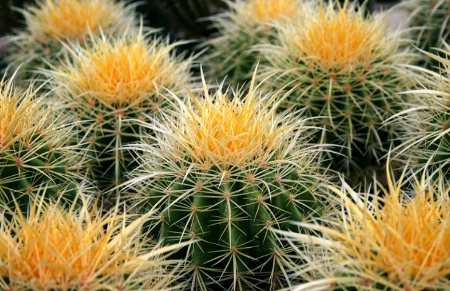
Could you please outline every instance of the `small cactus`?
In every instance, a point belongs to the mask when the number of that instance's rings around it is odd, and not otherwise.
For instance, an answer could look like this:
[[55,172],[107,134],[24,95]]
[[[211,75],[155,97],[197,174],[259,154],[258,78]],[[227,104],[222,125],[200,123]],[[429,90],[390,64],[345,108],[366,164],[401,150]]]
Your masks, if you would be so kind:
[[102,32],[106,34],[122,34],[132,29],[136,24],[138,19],[134,11],[134,6],[130,5],[126,6],[123,1],[117,2],[113,0],[38,0],[35,5],[31,5],[22,10],[25,20],[26,26],[9,37],[8,42],[12,45],[6,58],[11,68],[15,70],[19,69],[19,75],[21,79],[28,80],[36,79],[39,75],[36,71],[58,64],[66,49],[67,43],[74,41],[84,42],[90,34],[98,34]]
[[[415,44],[418,48],[434,54],[437,54],[436,48],[442,48],[444,42],[450,42],[450,17],[449,13],[450,9],[450,1],[446,0],[408,0],[400,2],[396,7],[400,10],[405,11],[408,15],[408,22],[407,24],[411,31],[410,32]],[[416,64],[422,67],[434,70],[438,70],[439,63],[434,59],[429,57],[425,54],[422,54]]]
[[0,220],[0,286],[2,290],[169,290],[182,271],[182,263],[167,260],[167,256],[179,245],[171,248],[158,246],[151,242],[141,241],[144,234],[141,229],[149,215],[130,220],[133,216],[118,213],[118,208],[105,214],[88,200],[84,199],[80,207],[74,204],[68,210],[57,204],[45,202],[37,195],[26,216],[9,208],[5,211],[12,216],[12,220]]
[[65,119],[56,116],[52,110],[45,105],[46,95],[40,95],[39,90],[30,88],[25,91],[14,86],[13,79],[7,80],[5,76],[0,83],[0,202],[10,207],[14,206],[13,201],[17,201],[23,211],[27,210],[30,199],[40,188],[45,187],[50,198],[58,198],[63,192],[69,201],[73,201],[78,182],[82,177],[85,164],[83,151],[80,146],[68,144],[69,140],[66,136],[66,132],[73,130],[73,126],[67,123]]
[[[414,176],[410,178],[414,183],[412,194],[403,189],[402,180],[395,182],[388,170],[388,187],[381,189],[384,194],[384,198],[377,197],[377,193],[357,193],[344,183],[343,189],[329,188],[340,197],[336,202],[335,216],[328,218],[329,226],[323,226],[323,220],[317,223],[302,223],[296,224],[320,235],[308,235],[283,232],[294,245],[302,247],[301,254],[308,258],[309,264],[305,264],[305,268],[298,268],[298,274],[307,282],[296,287],[295,290],[311,290],[316,288],[322,290],[438,290],[447,290],[450,285],[450,199],[445,179],[441,176],[436,182],[429,180],[425,174],[419,179]],[[306,243],[308,251],[303,251]]]
[[393,115],[409,107],[412,102],[410,96],[396,94],[407,89],[410,82],[410,72],[400,65],[409,62],[414,55],[406,50],[398,51],[403,42],[398,33],[389,33],[383,13],[366,17],[363,10],[347,2],[342,5],[329,1],[328,4],[318,3],[309,15],[301,14],[305,19],[303,27],[290,23],[279,25],[280,39],[279,44],[259,46],[263,61],[261,79],[271,76],[265,84],[268,89],[285,89],[290,96],[280,106],[280,111],[292,107],[305,109],[306,116],[310,117],[309,124],[322,128],[315,140],[332,146],[333,153],[327,152],[327,158],[331,168],[341,172],[352,179],[352,184],[359,184],[365,177],[357,177],[367,172],[370,177],[373,170],[383,167],[383,157],[392,145],[396,143],[403,129],[394,122],[384,127],[384,121]]
[[203,57],[209,79],[214,81],[218,80],[222,80],[226,77],[225,82],[234,86],[239,85],[248,84],[251,79],[251,73],[258,62],[260,58],[258,53],[252,49],[254,45],[268,42],[271,43],[277,40],[276,35],[276,29],[272,26],[275,22],[280,21],[297,20],[302,9],[305,9],[305,4],[300,0],[240,0],[233,2],[229,1],[229,9],[221,14],[215,15],[210,19],[218,32],[204,44],[208,49],[207,53]]
[[50,87],[54,87],[54,93],[64,113],[75,118],[77,127],[74,133],[76,142],[86,142],[86,147],[93,154],[91,168],[94,179],[103,193],[122,183],[125,173],[132,165],[133,161],[123,146],[128,143],[140,141],[143,131],[139,124],[131,119],[145,119],[145,115],[157,115],[171,108],[164,90],[169,89],[178,95],[192,80],[189,70],[193,59],[175,55],[175,49],[178,43],[169,44],[167,39],[147,35],[142,27],[138,33],[114,37],[102,36],[91,36],[89,48],[74,44],[70,51],[71,56],[52,71],[46,72],[53,81]]
[[303,120],[291,114],[276,115],[276,95],[262,95],[252,83],[247,93],[224,91],[221,86],[213,96],[209,96],[209,89],[204,80],[204,98],[200,99],[191,93],[186,103],[179,99],[177,113],[158,123],[146,125],[156,132],[155,144],[129,146],[136,150],[139,164],[127,186],[132,188],[135,196],[124,198],[144,210],[155,207],[161,210],[156,215],[161,224],[152,226],[154,235],[167,245],[181,241],[198,240],[193,246],[178,254],[190,262],[192,273],[188,279],[193,288],[204,290],[211,288],[238,290],[271,290],[277,287],[288,286],[288,271],[281,268],[282,257],[290,249],[268,230],[270,226],[277,229],[289,229],[288,220],[302,221],[320,213],[321,206],[319,185],[324,178],[320,171],[316,153],[321,146],[308,144],[311,128],[304,127]]

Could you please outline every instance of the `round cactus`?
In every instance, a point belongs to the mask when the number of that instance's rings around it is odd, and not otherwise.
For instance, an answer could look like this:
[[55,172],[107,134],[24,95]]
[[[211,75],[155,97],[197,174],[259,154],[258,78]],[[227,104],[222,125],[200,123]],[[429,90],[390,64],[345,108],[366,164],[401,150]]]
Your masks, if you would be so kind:
[[240,0],[229,3],[229,9],[221,14],[215,15],[210,19],[218,32],[205,43],[209,50],[203,57],[209,78],[213,80],[222,80],[226,77],[227,84],[240,85],[247,83],[251,80],[251,73],[254,67],[259,62],[259,54],[252,49],[254,45],[263,43],[276,41],[276,31],[273,26],[275,22],[280,21],[297,20],[300,10],[304,9],[305,4],[300,0],[274,0],[270,1],[262,0]]
[[[388,170],[388,188],[381,188],[385,198],[377,198],[378,194],[358,193],[345,186],[345,191],[330,187],[339,197],[334,217],[329,216],[329,227],[320,226],[316,223],[298,223],[299,226],[320,234],[322,237],[284,232],[294,246],[309,246],[309,251],[301,251],[302,255],[308,257],[308,268],[299,268],[298,275],[305,279],[306,283],[297,287],[295,290],[394,290],[447,290],[450,285],[450,199],[446,179],[441,176],[437,181],[429,180],[425,174],[420,179],[415,176],[406,177],[414,182],[412,194],[404,190],[401,180],[394,182]],[[324,224],[323,220],[317,223]]]
[[333,146],[333,153],[328,153],[328,158],[331,168],[339,171],[352,178],[352,183],[357,184],[361,179],[357,176],[368,174],[383,164],[381,159],[398,139],[403,129],[395,123],[384,126],[385,119],[411,106],[410,96],[396,94],[407,89],[410,82],[410,72],[399,64],[408,63],[413,55],[406,50],[398,50],[402,42],[399,33],[388,33],[387,26],[382,13],[366,17],[361,9],[346,2],[341,6],[330,1],[328,5],[319,2],[310,14],[301,16],[306,19],[304,26],[300,28],[293,24],[279,25],[280,39],[279,44],[259,46],[263,61],[261,79],[272,76],[265,84],[268,89],[285,89],[289,96],[280,106],[280,111],[292,107],[305,109],[306,116],[310,117],[309,124],[322,128],[314,140]]
[[123,147],[127,143],[139,141],[144,131],[134,119],[146,119],[145,114],[152,116],[168,110],[169,98],[164,93],[167,88],[178,95],[192,80],[190,74],[191,58],[182,60],[183,56],[175,56],[176,43],[169,45],[168,40],[156,37],[150,38],[142,29],[137,33],[115,37],[93,36],[89,39],[91,45],[87,48],[77,45],[72,46],[70,61],[62,63],[52,71],[47,72],[50,78],[53,79],[54,93],[65,114],[72,116],[76,121],[77,129],[73,132],[77,142],[86,141],[88,150],[93,154],[91,168],[94,179],[98,184],[101,192],[105,192],[122,183],[123,175],[132,165],[133,161]]
[[[444,42],[450,42],[450,17],[449,13],[450,9],[450,2],[447,0],[406,0],[397,5],[397,8],[408,13],[408,21],[407,25],[410,27],[414,42],[417,47],[428,52],[437,53],[436,48],[441,48]],[[419,66],[434,70],[439,64],[432,58],[430,58],[424,54],[419,58],[417,63]]]
[[305,221],[311,216],[321,214],[320,184],[323,180],[316,154],[320,146],[309,144],[310,128],[304,126],[303,120],[290,114],[276,115],[275,95],[262,95],[252,84],[245,96],[240,90],[232,94],[219,88],[214,96],[210,96],[208,86],[204,83],[204,99],[191,95],[186,102],[179,100],[178,113],[157,124],[148,126],[155,131],[155,144],[131,146],[137,151],[138,168],[134,171],[128,185],[136,195],[124,198],[141,207],[143,212],[154,207],[160,210],[156,218],[161,224],[152,226],[154,235],[167,244],[196,239],[194,245],[179,254],[191,264],[192,273],[188,279],[193,288],[204,290],[211,288],[239,290],[270,289],[287,285],[288,270],[284,270],[280,265],[284,255],[290,248],[269,231],[270,227],[278,229],[290,229],[288,220]]
[[33,89],[21,90],[14,87],[13,79],[7,81],[5,77],[0,83],[0,200],[2,205],[15,206],[14,201],[18,202],[22,210],[26,212],[30,197],[44,187],[49,198],[59,198],[62,192],[69,201],[73,201],[78,182],[81,180],[85,164],[83,151],[80,151],[81,147],[77,145],[69,145],[65,132],[73,130],[73,126],[66,124],[66,120],[55,116],[54,112],[45,105],[45,95],[40,95],[38,90]]
[[429,70],[425,70],[421,67],[411,67],[411,69],[415,69],[422,72],[425,78],[421,78],[421,83],[417,82],[417,88],[409,92],[414,95],[419,99],[423,100],[423,104],[398,115],[394,122],[398,122],[408,125],[416,125],[402,137],[404,141],[401,146],[394,149],[394,153],[412,157],[417,161],[416,166],[420,168],[426,167],[430,175],[434,172],[442,171],[447,178],[450,177],[450,110],[449,112],[450,99],[449,95],[450,91],[450,45],[446,44],[444,49],[439,49],[438,53],[443,56],[423,51],[427,57],[434,60],[442,68],[437,72]]
[[22,10],[26,24],[25,28],[19,30],[8,38],[8,42],[12,45],[7,56],[7,61],[14,70],[19,69],[19,75],[23,80],[34,79],[40,75],[35,71],[57,64],[67,48],[67,43],[73,41],[83,42],[89,34],[98,34],[102,32],[106,34],[121,34],[126,32],[136,25],[137,18],[134,12],[134,6],[130,5],[126,6],[123,1],[105,0],[38,0],[36,5],[31,5]]
[[176,247],[161,247],[150,242],[142,241],[142,226],[149,216],[142,216],[130,221],[131,215],[119,214],[117,209],[104,213],[85,199],[81,206],[72,205],[71,209],[65,209],[60,204],[44,203],[40,197],[36,197],[31,205],[27,216],[10,209],[5,210],[12,216],[12,221],[0,220],[0,287],[4,290],[169,290],[170,286],[175,287],[174,282],[182,272],[182,263],[166,259]]

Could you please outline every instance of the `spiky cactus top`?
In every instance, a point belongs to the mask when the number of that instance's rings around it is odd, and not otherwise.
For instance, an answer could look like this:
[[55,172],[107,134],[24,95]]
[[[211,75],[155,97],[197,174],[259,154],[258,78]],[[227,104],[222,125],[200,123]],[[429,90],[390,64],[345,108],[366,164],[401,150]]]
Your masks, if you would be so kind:
[[[444,42],[450,42],[450,17],[449,13],[450,9],[450,1],[446,0],[406,0],[398,4],[397,8],[408,13],[408,26],[411,30],[410,32],[416,46],[421,49],[435,54],[437,52],[434,48],[442,48]],[[430,69],[438,69],[435,67],[440,64],[434,60],[423,54],[417,63],[420,66]]]
[[398,65],[409,62],[411,55],[407,50],[398,51],[401,40],[398,34],[389,34],[382,14],[366,18],[364,12],[346,1],[342,6],[329,1],[327,5],[319,2],[309,16],[302,14],[306,20],[303,28],[292,24],[280,25],[280,44],[263,46],[259,47],[264,61],[261,78],[274,74],[267,83],[269,88],[284,89],[288,91],[289,97],[281,104],[280,109],[285,109],[290,107],[305,108],[307,117],[312,117],[309,123],[324,129],[316,137],[316,141],[332,145],[336,154],[330,154],[331,168],[353,175],[378,164],[378,160],[384,155],[401,133],[400,128],[394,122],[383,128],[382,123],[389,117],[408,107],[408,95],[398,95],[397,93],[407,88],[408,78],[407,70]]
[[288,271],[282,269],[280,261],[289,248],[268,230],[270,226],[277,229],[289,229],[288,220],[307,220],[310,215],[319,214],[319,185],[323,178],[319,171],[316,153],[319,147],[308,145],[310,135],[302,120],[290,114],[276,115],[275,95],[263,95],[252,85],[246,95],[239,91],[231,95],[229,91],[223,92],[221,87],[212,97],[208,93],[209,88],[204,83],[204,99],[191,95],[185,104],[180,99],[177,112],[165,121],[149,127],[160,132],[155,135],[156,144],[135,147],[138,153],[139,167],[134,173],[131,182],[137,192],[134,204],[141,205],[143,211],[148,208],[157,207],[160,211],[157,218],[161,223],[154,227],[154,234],[166,244],[196,239],[196,243],[181,254],[191,264],[192,274],[189,279],[193,287],[205,290],[213,284],[211,288],[246,290],[257,288],[267,290],[284,285]]
[[47,188],[46,193],[51,197],[58,197],[62,190],[72,200],[77,183],[85,165],[82,152],[79,145],[70,146],[65,133],[74,129],[66,120],[55,115],[53,111],[45,106],[45,96],[40,94],[38,90],[30,88],[24,91],[15,87],[12,79],[3,78],[0,84],[0,200],[2,204],[6,203],[10,207],[14,206],[13,200],[17,201],[25,212],[29,202],[29,196],[42,188]]
[[0,220],[0,287],[4,290],[169,290],[179,274],[180,269],[176,261],[169,262],[166,257],[173,249],[142,241],[143,232],[141,230],[143,223],[148,219],[148,215],[131,220],[131,215],[119,214],[117,210],[102,214],[100,209],[85,199],[80,207],[73,204],[70,209],[65,209],[58,204],[46,203],[38,197],[33,200],[27,216],[10,209],[6,210],[13,217],[11,221]]
[[131,5],[126,6],[124,1],[106,0],[38,0],[35,5],[27,6],[22,12],[25,18],[26,24],[25,28],[18,31],[8,39],[12,46],[7,59],[13,69],[20,68],[20,77],[33,79],[38,76],[35,70],[47,68],[49,64],[56,64],[66,49],[64,43],[75,41],[85,41],[88,35],[102,32],[106,34],[121,34],[133,29],[137,19]]
[[412,194],[402,189],[402,180],[395,182],[388,171],[388,187],[383,189],[384,199],[367,193],[356,193],[346,185],[344,189],[330,188],[341,198],[337,202],[336,215],[330,222],[330,227],[324,227],[317,224],[301,223],[300,226],[321,233],[322,237],[301,234],[285,233],[295,243],[310,245],[310,252],[301,251],[309,258],[310,264],[305,264],[306,268],[299,268],[298,274],[308,282],[294,290],[311,290],[316,288],[323,290],[447,290],[450,282],[450,199],[445,179],[441,177],[436,183],[422,176],[421,180],[414,177],[414,190]]
[[222,80],[227,76],[226,83],[234,85],[248,83],[251,79],[251,73],[254,67],[259,60],[259,55],[252,49],[253,45],[268,42],[272,42],[276,40],[276,31],[272,26],[274,22],[280,21],[297,20],[300,10],[305,8],[301,0],[240,0],[232,2],[230,0],[228,10],[222,14],[214,15],[211,20],[218,33],[204,44],[208,46],[209,51],[204,55],[204,63],[207,68],[208,75],[211,80]]
[[150,38],[142,29],[138,33],[112,37],[103,36],[99,37],[94,36],[89,39],[91,45],[86,48],[74,45],[70,51],[72,60],[63,63],[53,71],[48,72],[53,81],[56,95],[63,110],[77,121],[77,131],[74,132],[78,141],[85,140],[89,149],[93,152],[92,167],[94,177],[102,191],[107,191],[110,187],[120,184],[123,174],[131,163],[126,151],[122,150],[122,146],[129,142],[136,142],[140,140],[142,133],[138,123],[129,119],[145,119],[144,115],[156,115],[165,110],[168,98],[166,92],[166,88],[178,95],[191,80],[190,73],[191,59],[183,59],[179,56],[175,56],[174,48],[179,44],[168,44],[168,40],[159,38],[155,36]]

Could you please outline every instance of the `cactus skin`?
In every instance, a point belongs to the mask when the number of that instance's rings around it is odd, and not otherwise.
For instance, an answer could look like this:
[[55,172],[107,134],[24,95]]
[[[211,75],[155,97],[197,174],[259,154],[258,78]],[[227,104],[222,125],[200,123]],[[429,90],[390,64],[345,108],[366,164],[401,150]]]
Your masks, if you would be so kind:
[[[411,33],[417,47],[422,50],[435,54],[437,53],[436,48],[442,48],[444,43],[450,42],[450,20],[449,16],[450,6],[450,2],[446,0],[406,0],[408,1],[403,1],[396,6],[399,10],[406,11],[409,15],[408,22],[408,26],[412,29]],[[434,59],[429,57],[423,53],[416,63],[419,67],[424,67],[428,69],[438,71],[439,62]]]
[[314,288],[325,290],[396,290],[447,290],[450,283],[450,216],[449,210],[450,200],[446,178],[442,175],[437,179],[430,179],[426,170],[422,172],[411,171],[412,176],[404,172],[399,181],[393,181],[392,172],[387,170],[388,187],[380,189],[385,195],[381,199],[377,190],[373,193],[354,191],[346,184],[342,189],[331,187],[329,188],[340,197],[331,203],[337,208],[328,212],[328,222],[321,220],[321,225],[314,223],[302,223],[298,225],[311,231],[320,233],[320,237],[283,232],[294,245],[308,247],[308,252],[303,252],[309,263],[304,266],[315,266],[310,268],[299,268],[298,274],[307,282],[298,286],[294,290],[310,290]]
[[74,41],[83,41],[91,34],[122,34],[136,27],[138,17],[135,14],[133,5],[126,6],[123,1],[119,2],[108,0],[39,0],[33,5],[27,6],[22,12],[26,25],[23,29],[19,29],[7,39],[11,46],[6,57],[6,61],[12,69],[18,71],[17,77],[25,81],[35,80],[41,75],[37,72],[42,69],[47,69],[59,63],[60,58],[64,56],[67,49],[67,44]]
[[175,57],[175,49],[180,43],[169,44],[167,39],[146,35],[154,32],[141,27],[138,33],[125,35],[117,37],[93,36],[89,40],[92,45],[86,48],[76,44],[72,47],[70,61],[63,63],[52,71],[47,72],[49,77],[54,80],[52,85],[62,111],[76,120],[76,129],[74,137],[76,143],[83,142],[92,155],[90,169],[101,193],[107,192],[122,182],[128,169],[133,168],[133,160],[127,150],[122,149],[125,144],[139,142],[145,131],[136,120],[148,120],[149,116],[155,116],[169,111],[170,105],[164,90],[169,89],[175,93],[181,92],[192,80],[189,72],[192,60],[181,55]]
[[290,230],[289,220],[303,221],[321,213],[320,189],[319,184],[325,179],[320,172],[317,157],[318,146],[308,144],[311,129],[303,126],[303,121],[292,114],[276,115],[275,95],[259,96],[260,92],[251,85],[246,96],[239,90],[231,96],[220,87],[212,97],[208,94],[209,87],[204,83],[204,101],[190,94],[187,104],[179,99],[178,113],[164,121],[150,126],[156,133],[155,144],[133,145],[139,164],[127,185],[137,195],[123,198],[139,206],[143,212],[156,208],[160,210],[156,218],[160,223],[152,226],[154,235],[168,245],[182,241],[198,240],[190,248],[180,251],[179,256],[186,259],[193,272],[186,278],[194,289],[211,290],[218,288],[225,290],[272,290],[286,285],[288,271],[282,268],[282,257],[291,250],[271,232],[271,228]]
[[172,247],[163,247],[151,241],[141,240],[146,235],[142,228],[150,215],[136,217],[126,213],[119,213],[119,206],[105,213],[98,205],[97,201],[83,197],[90,197],[90,193],[81,188],[77,195],[81,197],[81,203],[71,203],[67,209],[60,204],[45,202],[44,196],[48,196],[43,189],[31,202],[27,216],[7,207],[6,212],[13,219],[0,221],[0,289],[5,290],[150,290],[173,290],[181,287],[176,285],[175,280],[183,273],[182,262],[167,259],[171,252],[184,245],[176,245]]
[[235,86],[240,85],[249,84],[255,66],[260,60],[258,53],[252,49],[254,45],[264,43],[274,43],[277,39],[276,34],[276,30],[272,25],[278,21],[286,21],[296,19],[301,9],[306,5],[299,0],[274,0],[270,1],[260,0],[239,0],[234,2],[228,1],[229,9],[221,14],[215,15],[210,19],[217,32],[211,38],[204,43],[208,50],[203,59],[208,77],[212,82],[225,79],[225,85],[231,85]]
[[311,117],[310,124],[324,129],[318,133],[315,140],[332,146],[333,153],[327,153],[327,161],[332,169],[336,170],[351,178],[350,184],[358,184],[375,169],[382,168],[383,160],[380,160],[399,139],[404,129],[394,122],[385,127],[384,122],[393,115],[409,107],[410,96],[396,94],[408,89],[409,79],[408,71],[398,65],[410,62],[412,55],[409,51],[398,51],[401,41],[397,34],[388,34],[382,14],[365,18],[363,9],[358,10],[357,6],[348,4],[335,7],[330,1],[328,6],[319,3],[302,30],[291,23],[280,27],[280,45],[260,46],[263,61],[261,79],[272,76],[266,83],[268,89],[285,89],[289,95],[285,102],[280,106],[281,111],[291,107],[305,109],[306,116]]
[[[69,145],[66,132],[74,128],[63,119],[54,115],[53,111],[45,106],[45,95],[40,95],[39,91],[30,88],[26,91],[15,88],[11,78],[8,82],[5,76],[0,83],[0,114],[1,118],[0,131],[0,199],[3,206],[13,207],[15,199],[19,204],[22,211],[26,212],[31,198],[38,191],[45,188],[49,199],[54,198],[61,200],[73,201],[75,192],[78,187],[77,183],[81,181],[85,164],[83,151],[79,145]],[[59,197],[64,190],[64,197]]]

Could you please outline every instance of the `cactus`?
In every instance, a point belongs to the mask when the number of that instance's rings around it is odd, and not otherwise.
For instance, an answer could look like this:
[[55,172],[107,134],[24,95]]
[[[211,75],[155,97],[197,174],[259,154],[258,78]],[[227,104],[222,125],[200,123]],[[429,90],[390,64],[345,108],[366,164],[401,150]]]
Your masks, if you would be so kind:
[[240,0],[233,2],[229,1],[229,9],[221,14],[215,15],[211,18],[213,25],[217,30],[216,34],[203,44],[209,49],[203,58],[210,79],[214,80],[222,80],[227,77],[226,84],[238,85],[248,84],[251,78],[251,73],[254,67],[259,62],[259,54],[252,49],[254,45],[268,42],[271,43],[277,40],[276,35],[276,31],[272,25],[278,21],[298,20],[301,9],[306,9],[304,3],[300,0],[274,0],[270,1],[262,0]]
[[[310,268],[298,268],[298,275],[305,279],[305,283],[294,290],[311,290],[315,288],[322,290],[446,290],[450,284],[450,199],[445,177],[441,176],[437,181],[431,181],[427,175],[409,177],[404,173],[401,179],[396,182],[392,179],[392,173],[387,169],[388,187],[381,189],[385,196],[380,199],[379,194],[357,193],[344,183],[343,189],[329,188],[340,197],[336,201],[336,209],[334,218],[330,215],[328,228],[314,223],[298,223],[299,226],[320,234],[320,237],[316,236],[283,232],[294,245],[299,246],[309,245],[309,252],[299,251],[307,256],[310,264],[304,264]],[[401,183],[406,177],[414,183],[412,193],[403,189],[409,185]],[[321,219],[320,224],[325,223]]]
[[363,10],[346,2],[342,5],[329,1],[328,4],[318,3],[309,15],[302,15],[306,19],[303,29],[293,24],[279,25],[280,43],[273,45],[260,45],[259,50],[263,59],[261,79],[273,76],[265,84],[268,89],[285,89],[289,96],[280,106],[280,111],[291,107],[304,108],[309,119],[309,124],[322,128],[314,140],[333,146],[333,153],[327,152],[326,162],[333,169],[341,172],[350,178],[348,182],[357,185],[371,175],[372,171],[383,167],[383,157],[392,145],[398,141],[403,129],[394,122],[384,127],[384,121],[393,115],[411,106],[411,96],[396,94],[408,88],[411,73],[401,65],[409,62],[414,55],[406,50],[398,51],[402,41],[398,33],[388,33],[383,13],[372,16],[365,17]]
[[287,285],[289,271],[280,268],[285,253],[289,251],[289,246],[283,243],[267,229],[271,227],[278,229],[289,229],[288,220],[308,220],[310,216],[320,215],[322,191],[319,185],[325,177],[320,170],[316,152],[321,146],[308,144],[313,129],[304,126],[303,119],[293,116],[297,113],[275,115],[277,95],[262,95],[252,83],[247,94],[238,90],[232,95],[220,87],[212,97],[203,77],[204,98],[200,99],[192,93],[185,102],[178,99],[177,113],[167,117],[165,121],[146,125],[155,131],[155,143],[129,146],[136,150],[139,166],[131,173],[132,179],[124,185],[130,188],[135,195],[124,195],[125,201],[130,201],[144,213],[148,207],[161,209],[156,217],[161,224],[152,226],[154,235],[168,245],[181,241],[198,240],[189,248],[179,252],[179,256],[186,259],[191,266],[192,272],[188,279],[193,289],[210,290],[217,288],[223,290],[268,290]]
[[155,36],[149,37],[142,26],[138,33],[115,37],[101,36],[92,36],[89,40],[91,46],[86,48],[75,44],[71,48],[69,60],[47,72],[49,78],[53,80],[51,86],[63,112],[76,120],[77,128],[74,135],[76,142],[87,141],[86,148],[93,154],[90,168],[101,193],[105,193],[123,182],[124,173],[133,166],[133,162],[127,151],[122,148],[127,143],[139,141],[144,131],[137,122],[131,121],[133,119],[146,119],[145,114],[153,116],[169,110],[168,98],[164,93],[167,88],[177,94],[192,82],[189,70],[192,63],[192,58],[183,59],[183,56],[175,56],[175,49],[179,43],[168,44],[168,40]]
[[166,260],[169,254],[177,247],[183,246],[162,247],[142,240],[142,226],[150,215],[132,219],[132,215],[118,214],[118,206],[112,211],[105,213],[89,200],[85,198],[80,206],[74,204],[67,210],[59,204],[43,202],[44,191],[34,199],[26,216],[11,209],[5,210],[13,217],[11,221],[5,220],[0,221],[0,287],[4,290],[169,290],[182,271],[182,262]]
[[426,168],[431,176],[442,172],[448,180],[450,176],[450,115],[449,108],[450,100],[449,96],[450,90],[450,45],[444,43],[444,49],[438,49],[437,55],[422,50],[424,55],[438,63],[441,68],[438,73],[433,70],[429,70],[416,66],[411,66],[411,70],[414,69],[423,73],[423,77],[414,89],[409,92],[423,101],[422,105],[403,112],[391,121],[408,125],[414,124],[416,126],[410,130],[402,137],[404,141],[401,146],[395,148],[393,154],[413,157],[416,161],[415,165],[419,169]]
[[123,1],[119,2],[111,0],[38,0],[36,5],[28,6],[22,11],[26,24],[25,28],[17,30],[15,34],[8,37],[8,42],[12,45],[6,58],[11,67],[15,70],[19,69],[19,77],[25,81],[36,79],[39,75],[36,71],[58,64],[66,49],[66,44],[73,41],[83,42],[89,34],[98,34],[102,32],[106,34],[120,34],[125,33],[136,26],[137,18],[135,14],[133,5],[126,6]]
[[56,116],[52,110],[45,105],[46,95],[40,95],[39,90],[30,88],[26,90],[18,89],[13,83],[13,79],[8,80],[4,76],[0,84],[0,203],[13,208],[15,199],[23,211],[27,210],[31,197],[42,187],[47,189],[48,198],[60,198],[62,192],[69,201],[73,201],[78,182],[83,178],[83,170],[85,165],[84,156],[80,146],[68,144],[66,132],[73,130],[73,126],[66,123],[66,119]]
[[[450,42],[450,24],[449,20],[450,2],[447,0],[409,0],[400,2],[397,6],[398,10],[405,11],[408,15],[408,26],[410,27],[412,36],[417,47],[428,52],[435,54],[438,52],[434,48],[441,48],[444,42]],[[440,64],[432,58],[429,58],[426,54],[422,54],[416,64],[419,66],[434,70]]]

